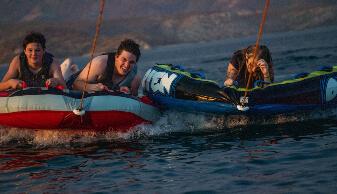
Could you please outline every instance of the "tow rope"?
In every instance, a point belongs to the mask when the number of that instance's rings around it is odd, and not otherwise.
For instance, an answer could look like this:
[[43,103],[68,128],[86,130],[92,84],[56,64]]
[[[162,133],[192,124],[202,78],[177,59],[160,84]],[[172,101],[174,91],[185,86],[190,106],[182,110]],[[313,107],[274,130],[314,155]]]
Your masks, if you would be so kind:
[[105,2],[105,0],[100,0],[100,3],[99,16],[97,19],[96,23],[96,27],[95,34],[92,45],[91,52],[90,60],[88,70],[86,77],[85,86],[84,84],[84,89],[82,90],[82,94],[80,104],[78,108],[73,110],[73,112],[76,116],[77,115],[81,116],[85,114],[85,110],[83,108],[83,104],[84,100],[85,92],[87,88],[87,83],[90,71],[93,58],[96,49],[96,45],[100,30],[103,18],[103,13]]
[[[257,38],[253,55],[253,69],[255,68],[256,64],[256,59],[259,47],[259,43],[262,36],[264,26],[266,19],[267,13],[269,8],[270,0],[266,0],[265,5],[263,12],[262,19],[260,24]],[[253,72],[249,72],[248,70],[249,74],[249,75],[245,91],[244,95],[240,100],[240,104],[237,105],[237,109],[241,111],[245,111],[249,110],[249,107],[244,105],[246,104],[244,103],[248,103],[248,89],[251,82]]]

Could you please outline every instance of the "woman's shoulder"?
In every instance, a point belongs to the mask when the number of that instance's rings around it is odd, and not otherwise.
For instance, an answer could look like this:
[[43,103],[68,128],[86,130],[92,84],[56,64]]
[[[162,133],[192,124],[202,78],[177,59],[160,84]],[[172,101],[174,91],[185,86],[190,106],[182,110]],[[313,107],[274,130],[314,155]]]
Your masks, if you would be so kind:
[[10,63],[12,66],[19,66],[20,64],[20,55],[16,55],[16,57],[15,55]]
[[21,54],[18,54],[14,56],[12,60],[13,61],[20,61]]

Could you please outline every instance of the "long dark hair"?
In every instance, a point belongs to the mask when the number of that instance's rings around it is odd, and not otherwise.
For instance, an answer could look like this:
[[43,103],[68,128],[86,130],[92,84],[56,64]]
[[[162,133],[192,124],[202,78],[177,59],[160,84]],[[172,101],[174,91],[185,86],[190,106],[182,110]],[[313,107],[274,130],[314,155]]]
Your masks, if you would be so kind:
[[[271,54],[267,46],[263,45],[259,45],[257,55],[256,53],[256,58],[259,59],[264,59],[268,64],[272,62]],[[249,57],[254,55],[255,49],[255,45],[252,45],[248,46],[245,50],[244,48],[244,52],[245,56],[249,56]]]
[[[239,72],[240,74],[240,71],[243,71],[245,85],[247,85],[249,76],[248,69],[246,62],[246,57],[253,57],[255,50],[256,45],[251,45],[246,48],[241,50],[242,55],[243,59],[241,62]],[[258,60],[260,59],[264,59],[268,64],[270,69],[272,69],[272,59],[271,54],[267,46],[263,45],[259,45],[258,50],[256,55],[256,59]],[[263,75],[259,68],[257,71],[252,74],[252,79],[255,80],[263,80]],[[250,83],[250,86],[247,87],[252,88],[253,84],[254,83]],[[271,76],[271,80],[273,83],[273,75],[269,75]]]

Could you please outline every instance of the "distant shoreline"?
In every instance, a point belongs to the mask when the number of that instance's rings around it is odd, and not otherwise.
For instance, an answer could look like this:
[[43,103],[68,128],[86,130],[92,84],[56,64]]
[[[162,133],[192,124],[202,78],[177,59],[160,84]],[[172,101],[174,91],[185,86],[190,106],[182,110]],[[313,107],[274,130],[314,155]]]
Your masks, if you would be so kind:
[[[195,44],[215,43],[219,41],[231,41],[235,42],[239,40],[239,39],[245,41],[243,40],[255,39],[256,35],[252,35],[248,36],[233,38],[214,40],[208,41],[192,42],[188,43],[168,44],[153,46],[152,48],[143,50],[146,52],[148,50],[154,50],[164,48],[179,46],[183,46],[185,45],[187,46]],[[265,37],[269,37],[270,38],[274,36],[278,36],[280,34],[287,34],[310,33],[316,32],[318,33],[323,30],[324,31],[328,31],[333,30],[337,28],[337,25],[330,25],[328,26],[324,26],[302,30],[297,30],[282,32],[275,32],[264,34]],[[72,58],[73,62],[81,66],[85,65],[88,61],[89,59],[89,55],[88,54],[84,55],[70,56],[66,57],[58,58],[57,59],[61,65],[64,59],[68,58]],[[4,63],[0,64],[0,74],[7,66],[9,62],[8,63]]]

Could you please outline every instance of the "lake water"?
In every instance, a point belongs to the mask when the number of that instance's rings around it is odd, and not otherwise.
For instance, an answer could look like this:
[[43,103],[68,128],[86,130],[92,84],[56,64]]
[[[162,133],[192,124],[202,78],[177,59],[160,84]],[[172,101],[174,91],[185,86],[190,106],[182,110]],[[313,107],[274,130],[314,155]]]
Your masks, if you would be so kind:
[[[125,134],[79,132],[70,134],[66,131],[34,130],[7,128],[0,128],[0,193],[174,193],[335,193],[337,189],[337,118],[300,123],[278,124],[266,126],[262,125],[228,129],[212,118],[207,118],[202,115],[173,112],[166,112],[159,121],[152,125],[138,126],[133,133]],[[272,52],[275,67],[276,81],[281,81],[302,72],[308,72],[318,69],[323,65],[337,65],[337,27],[327,27],[308,31],[271,34],[264,36],[262,43],[267,44]],[[255,43],[255,37],[199,43],[167,46],[144,51],[138,67],[142,73],[156,63],[166,63],[183,64],[189,70],[204,70],[207,78],[215,80],[222,84],[226,69],[226,65],[233,51]],[[83,58],[78,58],[80,64]]]

